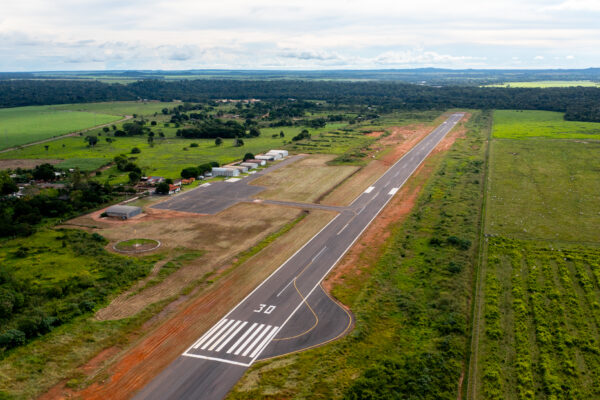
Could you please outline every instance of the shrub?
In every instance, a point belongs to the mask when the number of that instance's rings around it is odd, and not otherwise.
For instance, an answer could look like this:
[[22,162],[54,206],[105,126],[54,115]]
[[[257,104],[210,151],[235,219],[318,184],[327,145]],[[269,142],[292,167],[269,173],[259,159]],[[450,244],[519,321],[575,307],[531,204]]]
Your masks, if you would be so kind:
[[141,151],[138,147],[134,147],[133,149],[132,147],[131,154],[137,154],[141,153]]
[[15,329],[11,329],[1,334],[0,335],[0,347],[3,347],[7,349],[19,346],[25,343],[26,339],[25,333],[19,330]]
[[471,241],[466,239],[460,238],[455,236],[451,236],[446,239],[447,243],[451,245],[460,249],[465,250],[469,249],[471,245]]
[[199,147],[198,143],[191,143],[189,147],[194,148],[195,148]]

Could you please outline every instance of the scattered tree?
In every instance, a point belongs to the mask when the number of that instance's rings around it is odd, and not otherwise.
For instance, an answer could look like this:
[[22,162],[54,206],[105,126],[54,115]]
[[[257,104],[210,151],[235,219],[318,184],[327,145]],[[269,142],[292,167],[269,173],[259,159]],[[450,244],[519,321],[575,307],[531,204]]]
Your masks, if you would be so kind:
[[215,144],[216,146],[220,146],[223,142],[223,140],[219,137],[218,136],[215,140]]
[[246,153],[244,156],[243,161],[250,160],[248,159],[253,159],[255,158],[254,154],[250,153]]
[[137,147],[135,147],[131,149],[131,154],[137,154],[141,153],[141,150]]
[[85,140],[88,144],[90,147],[94,147],[98,142],[98,137],[96,136],[90,135],[85,138]]

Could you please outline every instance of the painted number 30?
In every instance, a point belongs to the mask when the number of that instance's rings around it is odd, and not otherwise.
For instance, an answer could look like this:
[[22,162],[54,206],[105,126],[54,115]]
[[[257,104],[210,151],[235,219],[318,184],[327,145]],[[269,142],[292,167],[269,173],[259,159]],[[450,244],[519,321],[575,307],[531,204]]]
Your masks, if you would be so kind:
[[260,304],[258,309],[254,310],[254,312],[261,313],[270,314],[276,307],[277,306],[271,305],[268,306],[264,304]]

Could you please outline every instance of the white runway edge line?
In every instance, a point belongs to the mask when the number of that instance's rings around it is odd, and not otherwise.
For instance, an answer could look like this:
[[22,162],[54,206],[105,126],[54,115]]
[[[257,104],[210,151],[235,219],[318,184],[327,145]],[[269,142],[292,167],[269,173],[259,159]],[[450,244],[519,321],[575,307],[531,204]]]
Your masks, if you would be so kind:
[[[340,213],[327,224],[309,240],[280,266],[274,271],[251,292],[226,314],[218,324],[225,319],[232,313],[270,279],[274,275],[310,243],[316,237],[337,219]],[[348,250],[356,241],[360,237],[364,231],[393,197],[391,195],[385,203],[359,234],[330,268],[321,279],[313,288],[305,298],[305,300],[310,296],[323,279],[335,266]],[[260,352],[247,364],[219,358],[209,357],[188,353],[195,345],[191,345],[182,355],[184,356],[219,361],[236,365],[244,366],[248,367],[260,356]],[[419,144],[423,143],[425,139],[435,132],[435,130],[442,126],[437,126],[429,135],[414,146],[395,163],[375,182],[375,184],[385,177],[389,171],[393,168],[411,153]],[[400,186],[401,187],[412,174],[422,163],[445,136],[450,132],[451,129],[439,138],[435,144],[416,167],[413,170]],[[284,326],[295,313],[303,303],[302,301],[279,328],[281,330]],[[465,115],[461,113],[452,116],[461,116],[454,124],[455,126]],[[352,202],[350,206],[356,202],[364,193],[360,193]]]

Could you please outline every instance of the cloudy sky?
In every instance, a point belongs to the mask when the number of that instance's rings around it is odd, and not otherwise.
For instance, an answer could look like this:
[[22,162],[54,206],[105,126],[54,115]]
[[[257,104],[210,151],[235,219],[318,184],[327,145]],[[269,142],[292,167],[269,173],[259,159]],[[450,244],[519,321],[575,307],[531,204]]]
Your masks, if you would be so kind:
[[3,0],[0,12],[0,71],[136,69],[364,69],[430,67],[463,68],[582,68],[600,66],[600,0],[461,0],[445,1],[423,0],[251,0]]

